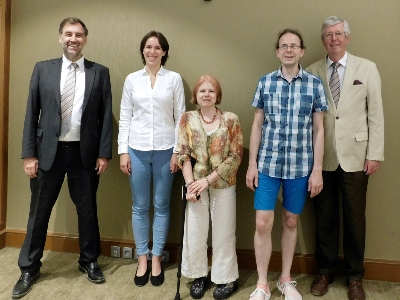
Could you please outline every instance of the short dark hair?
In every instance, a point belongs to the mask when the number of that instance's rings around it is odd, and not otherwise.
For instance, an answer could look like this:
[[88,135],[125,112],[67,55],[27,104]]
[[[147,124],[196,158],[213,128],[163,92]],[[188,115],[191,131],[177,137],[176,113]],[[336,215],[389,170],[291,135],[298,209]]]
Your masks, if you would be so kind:
[[209,82],[213,85],[216,95],[216,105],[220,104],[222,101],[222,92],[221,87],[218,81],[214,76],[208,75],[202,75],[197,81],[194,86],[192,93],[192,97],[191,102],[197,105],[198,104],[197,99],[197,93],[200,85],[205,82]]
[[61,34],[63,33],[63,29],[66,24],[75,24],[80,23],[84,30],[84,35],[87,36],[88,34],[88,30],[85,24],[79,18],[73,17],[69,17],[67,18],[66,18],[60,23],[59,32]]
[[286,28],[288,29],[285,29],[278,34],[278,38],[276,44],[276,50],[280,49],[279,48],[279,41],[282,36],[288,33],[290,33],[296,35],[300,40],[300,47],[301,49],[305,49],[306,48],[301,34],[300,33],[300,32],[294,29]]
[[168,58],[169,45],[167,40],[164,35],[160,32],[155,31],[153,30],[146,34],[142,39],[140,45],[140,52],[142,59],[143,64],[145,65],[146,63],[145,58],[143,54],[143,51],[145,47],[147,40],[152,37],[156,37],[158,40],[162,49],[165,53],[165,54],[161,59],[161,65],[164,66]]

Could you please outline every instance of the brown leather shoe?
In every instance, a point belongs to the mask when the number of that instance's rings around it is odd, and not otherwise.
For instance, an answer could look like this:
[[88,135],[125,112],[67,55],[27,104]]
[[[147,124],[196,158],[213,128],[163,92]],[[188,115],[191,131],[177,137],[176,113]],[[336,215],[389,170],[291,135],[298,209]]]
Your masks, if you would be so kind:
[[311,285],[311,293],[316,296],[321,296],[325,295],[328,291],[329,290],[329,286],[328,285],[333,282],[328,276],[321,274],[319,274],[314,280]]
[[348,298],[350,300],[365,300],[366,298],[365,293],[363,287],[362,281],[350,280],[349,279],[348,288],[348,294],[347,292]]

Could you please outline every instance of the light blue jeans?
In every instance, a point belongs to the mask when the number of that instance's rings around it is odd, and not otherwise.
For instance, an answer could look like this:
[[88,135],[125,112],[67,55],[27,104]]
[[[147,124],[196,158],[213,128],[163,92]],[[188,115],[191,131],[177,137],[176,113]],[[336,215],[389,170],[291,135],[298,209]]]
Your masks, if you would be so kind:
[[145,255],[150,252],[148,246],[149,238],[150,222],[149,218],[150,198],[150,186],[152,180],[153,186],[153,201],[154,209],[153,232],[153,242],[152,255],[161,256],[168,233],[170,217],[170,201],[171,191],[174,175],[170,170],[170,162],[173,151],[173,148],[165,150],[147,151],[140,151],[129,148],[129,152],[131,163],[130,185],[131,184],[133,206],[132,207],[132,225],[136,247],[137,255]]

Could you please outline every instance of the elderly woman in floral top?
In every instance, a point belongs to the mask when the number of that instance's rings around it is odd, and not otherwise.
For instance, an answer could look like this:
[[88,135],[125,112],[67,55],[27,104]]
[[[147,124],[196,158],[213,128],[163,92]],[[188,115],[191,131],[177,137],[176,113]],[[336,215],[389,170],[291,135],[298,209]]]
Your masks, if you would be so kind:
[[[207,250],[207,243],[209,224],[209,217],[211,213],[212,231],[213,260],[211,271],[211,279],[217,286],[213,293],[214,299],[227,299],[237,289],[238,267],[235,249],[236,245],[235,231],[236,227],[236,174],[243,155],[243,138],[241,128],[237,116],[230,112],[222,111],[215,106],[221,103],[222,92],[219,83],[216,78],[206,75],[199,78],[194,87],[191,101],[201,107],[197,110],[184,113],[181,118],[179,128],[177,150],[179,151],[178,158],[184,177],[187,189],[186,198],[188,202],[183,249],[182,274],[189,278],[194,278],[190,291],[191,296],[195,299],[199,299],[203,297],[206,291],[208,267]],[[196,162],[192,170],[191,157],[195,158]]]

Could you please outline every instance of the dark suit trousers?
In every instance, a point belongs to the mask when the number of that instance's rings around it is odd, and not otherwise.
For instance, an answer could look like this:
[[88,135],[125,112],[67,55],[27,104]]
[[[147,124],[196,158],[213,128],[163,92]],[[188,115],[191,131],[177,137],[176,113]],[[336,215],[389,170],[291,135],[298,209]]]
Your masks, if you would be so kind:
[[320,273],[333,278],[338,262],[339,232],[340,227],[339,220],[339,192],[340,190],[342,200],[343,222],[343,248],[346,274],[347,278],[354,280],[362,280],[364,273],[364,269],[363,265],[365,245],[366,221],[365,215],[366,203],[366,196],[368,181],[368,177],[363,171],[357,172],[346,172],[339,166],[336,171],[331,172],[327,171],[323,171],[323,189],[319,195],[313,199],[316,217],[316,255],[319,265]]
[[48,171],[44,171],[39,168],[37,178],[33,178],[30,183],[31,189],[31,199],[30,210],[27,228],[27,232],[19,257],[18,264],[21,270],[31,272],[40,269],[46,238],[49,218],[53,207],[57,199],[66,173],[70,196],[76,207],[78,218],[79,241],[81,254],[78,262],[87,263],[96,261],[100,253],[100,239],[97,215],[96,194],[99,180],[99,176],[95,170],[85,170],[82,163],[79,142],[69,147],[64,147],[59,143],[55,159],[52,166]]

